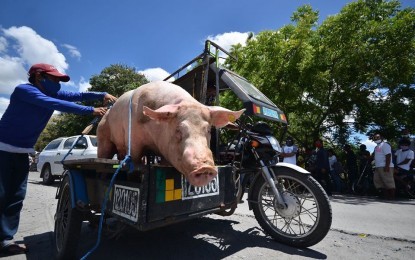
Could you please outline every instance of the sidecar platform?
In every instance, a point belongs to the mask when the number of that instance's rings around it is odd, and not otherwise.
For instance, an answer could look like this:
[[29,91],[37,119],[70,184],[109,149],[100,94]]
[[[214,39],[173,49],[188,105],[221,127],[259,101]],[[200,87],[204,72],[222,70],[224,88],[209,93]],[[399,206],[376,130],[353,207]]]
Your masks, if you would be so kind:
[[[140,167],[135,167],[132,173],[128,173],[127,167],[121,167],[112,189],[106,205],[106,212],[110,215],[137,228],[142,231],[174,223],[180,221],[226,210],[235,205],[236,201],[236,191],[231,166],[218,166],[218,176],[207,185],[202,187],[196,187],[188,183],[186,179],[174,167],[162,166],[154,164],[148,164]],[[96,158],[75,160],[68,160],[64,162],[64,166],[67,170],[63,177],[71,178],[71,189],[74,205],[82,210],[91,210],[95,212],[100,212],[105,193],[116,170],[119,166],[119,161],[115,160]]]

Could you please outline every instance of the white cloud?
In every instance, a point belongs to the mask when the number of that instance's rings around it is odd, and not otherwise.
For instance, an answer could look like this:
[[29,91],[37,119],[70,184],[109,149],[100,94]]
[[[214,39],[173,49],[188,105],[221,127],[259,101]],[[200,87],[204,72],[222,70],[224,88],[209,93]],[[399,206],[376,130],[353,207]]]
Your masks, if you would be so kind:
[[0,36],[0,53],[3,52],[5,52],[8,46],[7,39],[3,37]]
[[38,34],[31,28],[26,26],[18,27],[13,26],[8,29],[3,29],[4,36],[12,39],[16,41],[16,44],[13,46],[21,59],[25,64],[44,63],[53,64],[58,70],[64,73],[69,66],[66,62],[66,60],[63,54],[59,52],[56,46],[53,42],[42,37]]
[[138,71],[138,73],[140,73],[144,75],[149,81],[154,81],[163,80],[171,74],[161,68],[150,68],[142,71]]
[[221,47],[227,51],[229,51],[232,45],[238,44],[239,42],[242,46],[246,46],[246,41],[250,33],[248,32],[240,33],[242,32],[228,32],[226,33],[220,34],[213,36],[211,35],[207,37],[207,39],[217,44]]
[[[32,29],[26,26],[18,27],[13,26],[8,29],[0,29],[0,94],[6,95],[10,95],[16,85],[27,82],[27,70],[32,64],[42,62],[52,64],[63,73],[68,67],[68,65],[63,54],[59,52],[55,44],[39,35]],[[14,53],[10,48],[13,48]]]
[[4,112],[9,104],[10,100],[6,98],[0,97],[0,119],[4,113]]
[[12,57],[6,56],[4,57],[0,57],[0,94],[10,95],[13,91],[16,86],[22,83],[27,82],[27,71],[24,67],[20,58],[18,57]]
[[88,90],[91,86],[89,82],[90,81],[85,81],[85,80],[82,76],[81,79],[79,83],[79,91],[82,92],[88,91]]
[[[64,73],[69,66],[64,56],[53,42],[44,38],[31,28],[26,26],[18,27],[14,26],[6,29],[0,27],[0,95],[9,96],[17,85],[27,82],[27,71],[31,65],[39,62],[53,64],[59,70]],[[2,97],[0,100],[0,115],[2,115],[9,103],[9,99]],[[81,57],[80,52],[74,46],[68,45],[63,45],[76,57]],[[84,89],[90,87],[82,79],[79,88]],[[78,87],[71,81],[63,85]]]
[[77,60],[81,60],[80,59],[82,56],[79,50],[74,46],[67,44],[63,44],[62,46],[68,49],[69,52],[71,56],[72,57],[76,58]]

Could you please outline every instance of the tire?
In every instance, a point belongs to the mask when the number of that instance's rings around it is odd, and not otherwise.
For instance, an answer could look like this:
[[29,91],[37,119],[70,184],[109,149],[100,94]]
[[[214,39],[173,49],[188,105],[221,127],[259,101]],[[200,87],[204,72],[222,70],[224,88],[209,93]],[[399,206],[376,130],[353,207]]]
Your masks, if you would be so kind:
[[41,175],[43,176],[42,183],[45,185],[51,185],[54,181],[54,177],[51,171],[51,168],[49,164],[47,164],[42,168],[42,172]]
[[82,217],[82,213],[76,207],[72,209],[72,199],[70,190],[70,186],[69,177],[65,177],[62,183],[55,218],[54,240],[54,244],[56,256],[57,259],[76,259],[76,254],[79,241],[83,218]]
[[258,178],[253,185],[252,198],[251,196],[253,211],[256,219],[265,232],[278,242],[293,246],[302,248],[314,245],[321,241],[326,235],[331,227],[332,219],[332,212],[328,197],[319,183],[310,175],[303,174],[290,169],[273,169],[276,174],[276,184],[285,200],[288,205],[288,209],[278,209],[276,206],[276,199],[274,194],[269,186],[262,177]]

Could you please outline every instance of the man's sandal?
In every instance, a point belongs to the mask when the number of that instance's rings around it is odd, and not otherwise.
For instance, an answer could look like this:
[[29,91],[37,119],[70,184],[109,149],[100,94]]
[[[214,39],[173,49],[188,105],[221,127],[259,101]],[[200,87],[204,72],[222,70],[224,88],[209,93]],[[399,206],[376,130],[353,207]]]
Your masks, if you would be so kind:
[[15,243],[11,243],[0,248],[0,255],[6,256],[13,255],[24,254],[29,251],[28,250],[24,244],[20,245]]

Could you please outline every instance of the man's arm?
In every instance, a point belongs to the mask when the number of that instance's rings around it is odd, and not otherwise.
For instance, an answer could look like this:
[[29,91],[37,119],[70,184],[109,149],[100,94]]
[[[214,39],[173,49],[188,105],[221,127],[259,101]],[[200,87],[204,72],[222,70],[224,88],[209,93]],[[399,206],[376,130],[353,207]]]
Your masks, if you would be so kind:
[[391,159],[391,154],[389,153],[390,154],[386,154],[385,157],[386,158],[385,161],[385,165],[384,170],[385,172],[389,172]]

